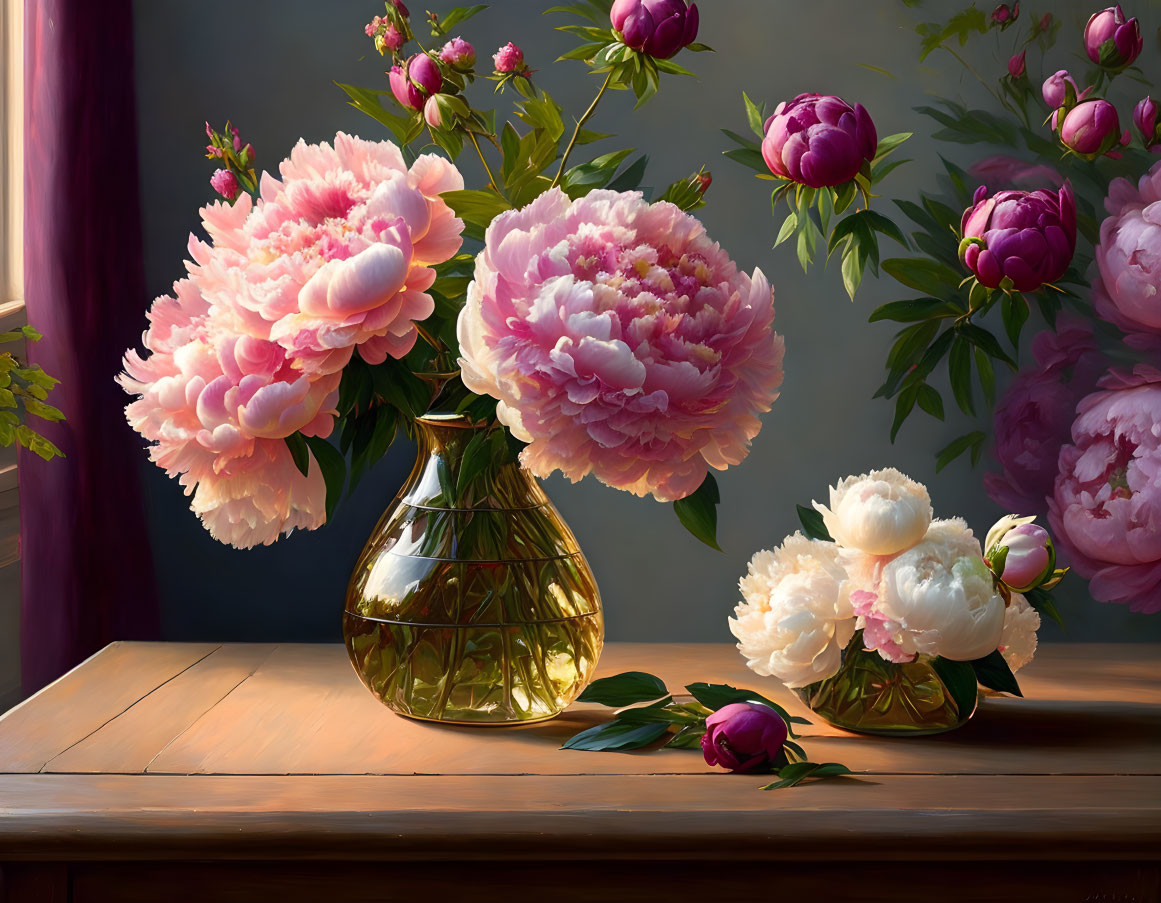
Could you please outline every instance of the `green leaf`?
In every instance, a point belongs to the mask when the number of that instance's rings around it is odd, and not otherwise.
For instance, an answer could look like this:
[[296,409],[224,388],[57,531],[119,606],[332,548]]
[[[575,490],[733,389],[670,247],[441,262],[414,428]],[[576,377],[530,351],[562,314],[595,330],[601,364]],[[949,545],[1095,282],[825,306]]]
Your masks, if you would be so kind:
[[1022,693],[1015,677],[1003,656],[999,651],[995,650],[987,656],[970,662],[976,678],[981,685],[994,691],[1003,692],[1022,697]]
[[813,540],[818,540],[832,542],[833,538],[825,525],[823,515],[815,509],[800,505],[796,506],[799,520],[802,526],[804,535]]
[[887,320],[899,322],[914,322],[937,318],[947,318],[958,316],[962,311],[953,303],[933,298],[920,298],[920,299],[896,301],[880,306],[869,317],[868,322]]
[[648,164],[648,156],[642,155],[607,185],[608,190],[623,192],[639,188]]
[[665,748],[688,749],[701,749],[701,740],[705,733],[705,726],[685,725],[665,744]]
[[792,210],[784,220],[777,236],[774,247],[778,247],[793,235],[797,228],[797,214]]
[[903,246],[908,248],[908,243],[901,229],[890,219],[872,210],[863,210],[859,215],[874,230],[891,238]]
[[456,215],[466,222],[486,228],[497,215],[513,208],[511,204],[497,193],[489,189],[483,190],[462,190],[445,192],[440,196]]
[[491,452],[487,444],[487,434],[483,431],[478,431],[469,441],[463,452],[460,462],[456,488],[457,498],[463,498],[474,480],[487,468],[491,460]]
[[667,723],[654,723],[639,725],[624,721],[614,720],[578,733],[563,744],[561,749],[568,749],[590,751],[612,751],[638,749],[651,744],[666,734],[670,730]]
[[291,453],[293,461],[300,473],[305,477],[309,476],[310,455],[305,439],[301,433],[295,432],[284,439]]
[[953,701],[961,718],[965,717],[973,712],[978,700],[977,678],[971,663],[950,660],[942,657],[936,657],[932,662],[932,666],[947,690]]
[[24,397],[23,404],[26,413],[36,416],[48,421],[57,422],[61,421],[65,419],[65,415],[58,409],[41,401],[31,397]]
[[487,4],[478,4],[470,6],[454,8],[447,13],[439,17],[438,23],[440,28],[438,32],[433,29],[433,35],[444,34],[454,27],[488,8]]
[[1009,365],[1013,370],[1017,370],[1017,364],[1003,349],[996,338],[988,331],[972,323],[964,323],[959,328],[959,332],[973,344],[982,349],[992,357],[1003,361]]
[[723,155],[761,174],[767,174],[769,170],[765,163],[764,159],[759,151],[749,148],[735,148],[724,151]]
[[350,105],[379,122],[390,130],[401,144],[407,145],[419,133],[414,129],[417,121],[421,131],[423,119],[414,115],[407,117],[396,115],[384,109],[379,98],[383,92],[336,82],[335,84],[348,95]]
[[797,737],[791,725],[811,723],[806,719],[791,715],[785,708],[769,699],[751,690],[737,688],[724,684],[712,684],[700,682],[690,684],[685,688],[699,703],[709,709],[716,711],[728,705],[736,703],[757,703],[773,709],[786,722],[791,737]]
[[303,437],[320,469],[326,486],[326,518],[329,522],[341,497],[346,477],[346,461],[340,452],[324,439],[316,436]]
[[663,681],[654,675],[643,672],[631,671],[606,678],[597,679],[590,684],[578,698],[578,702],[589,702],[617,708],[656,700],[670,695]]
[[987,437],[985,433],[978,431],[957,438],[937,453],[937,473],[966,451],[980,447]]
[[1007,335],[1012,345],[1018,352],[1020,336],[1024,325],[1029,317],[1030,311],[1028,303],[1021,294],[1005,295],[1001,303],[1002,317]]
[[780,780],[766,785],[759,789],[766,790],[784,789],[798,785],[808,778],[821,778],[848,775],[852,773],[849,768],[838,763],[815,763],[804,761],[787,764],[777,771]]
[[1043,616],[1048,617],[1054,621],[1064,630],[1065,624],[1051,594],[1047,591],[1040,588],[1036,588],[1024,594],[1026,601],[1038,612]]
[[765,123],[764,109],[755,104],[744,91],[743,93],[743,99],[746,111],[747,119],[751,131],[761,139],[765,137],[764,132],[764,121]]
[[881,161],[895,150],[908,139],[912,137],[913,133],[909,132],[903,132],[887,136],[881,139],[878,143],[872,163],[873,165]]
[[918,384],[917,402],[920,408],[933,417],[941,421],[945,419],[944,405],[940,393],[934,388],[926,383]]
[[969,343],[961,338],[957,338],[951,348],[949,359],[949,378],[954,397],[960,409],[969,416],[974,416],[975,412],[972,389],[971,350]]
[[50,460],[54,457],[65,457],[63,452],[49,440],[37,433],[24,424],[16,426],[12,431],[18,443],[46,461]]
[[995,375],[993,366],[990,357],[980,349],[976,347],[974,354],[980,384],[984,394],[989,409],[994,406],[996,396]]
[[891,442],[894,443],[903,424],[914,408],[918,397],[918,385],[913,385],[903,390],[896,399],[895,414],[890,433]]
[[716,535],[717,525],[717,505],[720,501],[720,493],[715,479],[712,473],[707,472],[705,479],[694,493],[673,503],[675,512],[682,525],[695,537],[712,548],[722,551],[718,544]]
[[913,364],[917,363],[939,331],[939,321],[923,321],[901,331],[887,358],[887,367],[892,368],[906,368]]
[[948,287],[957,287],[961,277],[943,264],[924,258],[890,258],[882,262],[882,269],[899,282],[926,295],[939,297],[946,294]]
[[862,252],[853,242],[844,253],[841,266],[841,272],[844,288],[852,301],[862,280],[864,259]]

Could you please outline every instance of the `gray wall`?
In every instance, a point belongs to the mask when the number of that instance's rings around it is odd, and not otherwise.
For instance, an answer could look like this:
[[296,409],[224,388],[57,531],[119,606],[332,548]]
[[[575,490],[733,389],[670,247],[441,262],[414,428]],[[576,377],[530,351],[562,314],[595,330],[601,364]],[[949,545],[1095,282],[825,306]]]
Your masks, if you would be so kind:
[[[719,126],[745,131],[740,91],[774,102],[807,90],[835,93],[867,105],[883,135],[906,130],[929,131],[928,122],[910,111],[929,92],[974,97],[976,88],[937,56],[919,68],[910,10],[897,0],[816,0],[810,4],[760,0],[705,0],[701,38],[719,52],[682,57],[700,79],[667,78],[660,96],[635,114],[629,97],[615,94],[592,124],[651,154],[650,184],[664,185],[708,162],[715,176],[709,207],[701,212],[709,231],[745,267],[762,266],[776,288],[777,326],[787,342],[785,387],[744,465],[719,476],[722,494],[720,537],[725,555],[703,548],[679,527],[669,507],[639,500],[589,481],[574,486],[554,477],[547,488],[580,539],[602,584],[610,640],[728,641],[727,617],[735,603],[737,580],[751,554],[795,529],[794,503],[825,498],[827,484],[845,475],[891,464],[928,483],[939,516],[963,515],[982,534],[1000,512],[982,494],[979,474],[960,461],[936,476],[933,452],[966,430],[962,421],[944,425],[918,414],[890,445],[890,407],[872,399],[892,337],[890,325],[865,323],[872,307],[899,296],[888,282],[868,282],[855,304],[846,299],[836,272],[802,274],[788,246],[774,251],[767,185],[719,155],[726,145]],[[361,29],[381,7],[373,0],[251,0],[137,0],[136,35],[148,285],[161,294],[178,275],[198,206],[209,199],[207,162],[199,156],[204,121],[234,120],[258,150],[261,166],[272,168],[300,136],[314,141],[332,138],[337,129],[383,138],[380,128],[347,106],[332,80],[385,87],[381,64]],[[411,464],[411,449],[397,445],[327,528],[249,553],[214,544],[189,512],[178,485],[143,465],[169,639],[335,640],[346,576],[364,539]],[[482,55],[511,38],[523,47],[539,81],[574,115],[584,109],[597,86],[580,63],[550,64],[572,41],[552,29],[560,18],[537,15],[546,2],[501,0],[465,30]],[[1063,600],[1071,640],[1161,639],[1161,621],[1090,601],[1075,585]],[[945,146],[917,139],[906,150],[915,162],[886,185],[906,197],[912,185],[930,184]],[[1050,5],[1071,26],[1079,26],[1094,6],[1070,1]],[[1161,17],[1156,0],[1131,4],[1154,36]],[[925,8],[940,17],[959,5],[929,0]],[[1150,36],[1146,49],[1155,81],[1157,44]],[[874,64],[895,72],[895,81],[856,64]],[[467,155],[461,160],[470,183],[480,176]],[[1075,62],[1059,49],[1060,66]]]

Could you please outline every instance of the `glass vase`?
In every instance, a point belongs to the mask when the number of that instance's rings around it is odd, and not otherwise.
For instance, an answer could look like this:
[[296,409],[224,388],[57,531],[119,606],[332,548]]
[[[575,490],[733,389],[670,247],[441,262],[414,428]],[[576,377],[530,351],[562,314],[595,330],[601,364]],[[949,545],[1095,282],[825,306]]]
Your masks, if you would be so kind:
[[543,721],[561,713],[591,681],[603,644],[601,599],[593,576],[575,538],[535,479],[518,465],[503,429],[456,414],[429,414],[416,420],[418,456],[413,470],[362,551],[348,587],[344,617],[344,637],[352,664],[364,684],[391,710],[412,718],[461,724],[498,725]]
[[975,712],[978,696],[973,679],[969,690],[957,704],[956,695],[938,672],[935,660],[929,656],[921,656],[911,663],[896,664],[886,661],[877,652],[864,649],[860,630],[844,650],[839,671],[832,677],[797,690],[799,697],[812,711],[834,726],[859,733],[889,736],[918,736],[936,734],[952,730],[965,724]]

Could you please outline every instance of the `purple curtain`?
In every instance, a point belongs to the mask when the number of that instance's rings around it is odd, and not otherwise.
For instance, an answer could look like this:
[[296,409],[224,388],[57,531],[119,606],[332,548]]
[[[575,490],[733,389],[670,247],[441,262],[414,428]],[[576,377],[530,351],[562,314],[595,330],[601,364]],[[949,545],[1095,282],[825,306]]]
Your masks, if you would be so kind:
[[146,304],[141,247],[141,219],[138,192],[131,0],[25,0],[25,293],[29,322],[46,336],[28,348],[31,360],[62,381],[49,399],[66,413],[66,421],[41,430],[68,456],[45,462],[22,450],[19,461],[22,573],[22,667],[25,692],[31,693],[113,640],[158,638],[159,615],[139,483],[140,443],[126,425],[122,410],[126,399],[114,383],[123,349],[139,341]]

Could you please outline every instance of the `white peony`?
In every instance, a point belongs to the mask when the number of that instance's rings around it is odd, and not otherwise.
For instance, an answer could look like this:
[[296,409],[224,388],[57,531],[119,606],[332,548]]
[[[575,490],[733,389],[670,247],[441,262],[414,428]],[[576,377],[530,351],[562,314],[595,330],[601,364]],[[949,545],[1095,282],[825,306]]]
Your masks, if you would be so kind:
[[855,620],[849,597],[849,580],[840,560],[840,551],[833,543],[813,541],[796,532],[776,550],[758,552],[750,562],[748,572],[739,583],[744,600],[737,608],[729,626],[749,667],[759,675],[777,677],[789,687],[801,687],[835,675],[841,663],[841,653],[853,635]]
[[880,616],[898,624],[897,642],[907,653],[923,653],[968,662],[985,656],[998,649],[1004,624],[1005,603],[994,587],[993,577],[983,560],[979,542],[962,519],[934,520],[922,542],[895,558],[883,568],[876,607]]
[[849,477],[830,489],[830,508],[815,502],[814,506],[823,516],[824,522],[831,536],[839,545],[877,556],[893,555],[910,548],[922,540],[932,520],[933,514],[929,493],[925,487],[892,467],[862,475]]
[[1011,602],[1006,609],[999,648],[1007,663],[1013,672],[1018,671],[1030,662],[1034,656],[1038,643],[1037,632],[1041,623],[1040,615],[1021,594],[1013,594]]

